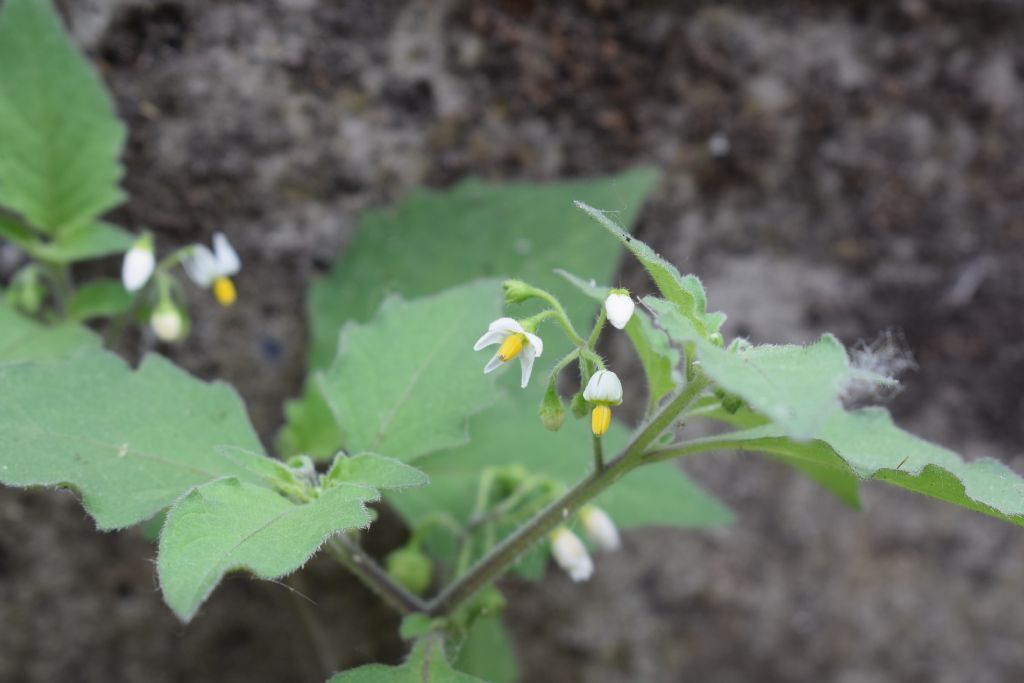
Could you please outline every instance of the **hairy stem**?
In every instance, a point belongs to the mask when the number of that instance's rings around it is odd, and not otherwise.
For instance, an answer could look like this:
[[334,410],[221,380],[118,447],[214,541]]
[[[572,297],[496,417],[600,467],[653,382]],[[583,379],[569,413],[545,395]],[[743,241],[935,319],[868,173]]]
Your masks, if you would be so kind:
[[334,557],[380,597],[402,615],[427,611],[427,604],[394,581],[356,542],[346,535],[340,534],[329,540],[326,547],[330,553]]
[[650,420],[641,428],[623,450],[603,467],[594,471],[497,545],[467,572],[427,603],[427,613],[432,616],[440,616],[452,612],[482,588],[501,576],[515,560],[587,502],[598,495],[633,469],[645,463],[643,456],[648,446],[670,425],[677,414],[688,406],[709,383],[699,374],[689,383]]

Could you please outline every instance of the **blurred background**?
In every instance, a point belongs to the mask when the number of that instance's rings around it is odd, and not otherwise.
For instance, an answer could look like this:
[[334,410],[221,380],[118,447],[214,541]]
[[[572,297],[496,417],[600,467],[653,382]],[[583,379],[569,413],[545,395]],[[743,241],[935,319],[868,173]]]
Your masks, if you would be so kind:
[[[129,127],[126,186],[132,198],[115,216],[127,228],[149,227],[163,243],[182,244],[226,231],[243,256],[239,304],[223,311],[207,297],[195,301],[193,336],[167,353],[200,377],[220,376],[238,386],[268,443],[281,422],[281,401],[298,393],[304,376],[306,287],[346,247],[361,210],[389,203],[417,185],[442,188],[470,175],[496,180],[549,180],[604,175],[643,165],[664,173],[640,218],[637,233],[681,268],[705,279],[712,309],[729,312],[728,332],[761,341],[807,341],[830,329],[850,345],[892,330],[919,365],[890,406],[905,428],[973,457],[992,455],[1024,473],[1024,40],[1024,5],[1016,0],[540,1],[390,0],[67,0],[59,3],[76,41],[95,61]],[[627,535],[623,553],[602,559],[595,580],[578,586],[552,571],[540,587],[510,582],[510,623],[525,681],[674,683],[680,681],[995,682],[1024,680],[1024,534],[1009,525],[877,484],[864,487],[864,510],[856,513],[778,462],[725,453],[686,463],[688,471],[739,513],[736,525],[711,532],[646,531]],[[325,667],[401,658],[395,618],[331,565],[313,562],[295,586],[314,602],[295,601],[286,587],[230,578],[187,629],[165,607],[155,585],[154,548],[138,533],[100,534],[70,494],[0,490],[0,681],[322,681]],[[618,280],[635,291],[650,291],[637,264],[624,261]],[[311,620],[322,624],[321,648],[339,654],[324,663],[306,631]],[[370,540],[380,553],[402,533],[394,521]],[[629,364],[628,348],[612,344],[606,352]]]

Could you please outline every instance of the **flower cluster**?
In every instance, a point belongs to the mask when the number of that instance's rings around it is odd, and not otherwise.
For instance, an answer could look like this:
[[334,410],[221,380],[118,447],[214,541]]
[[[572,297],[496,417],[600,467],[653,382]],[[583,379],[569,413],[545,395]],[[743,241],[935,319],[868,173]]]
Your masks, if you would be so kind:
[[[556,318],[577,348],[556,365],[551,375],[539,412],[542,423],[554,431],[561,427],[565,412],[555,382],[560,371],[574,360],[578,361],[585,386],[572,403],[578,415],[586,414],[584,406],[590,405],[591,425],[599,467],[600,457],[599,438],[606,434],[611,424],[611,407],[623,403],[623,389],[619,377],[605,366],[604,361],[592,350],[606,319],[615,329],[624,330],[634,316],[635,304],[628,291],[620,289],[611,290],[604,299],[601,314],[588,342],[576,332],[561,306],[552,295],[517,279],[505,282],[506,303],[517,304],[535,298],[547,301],[551,307],[532,317],[521,320],[503,316],[492,322],[472,347],[476,351],[495,345],[499,347],[484,367],[485,375],[518,358],[521,366],[521,388],[527,387],[537,358],[543,354],[544,343],[536,333],[539,323],[550,318]],[[549,536],[551,552],[556,563],[576,582],[588,580],[594,572],[594,563],[583,541],[566,526],[559,526]],[[618,531],[607,513],[592,505],[586,505],[579,511],[579,518],[586,536],[595,547],[604,551],[617,550],[621,544]]]
[[216,233],[213,238],[213,249],[197,244],[180,249],[158,263],[156,259],[154,240],[150,233],[141,236],[125,254],[122,265],[122,282],[125,290],[131,293],[142,292],[150,282],[155,283],[155,302],[150,305],[149,324],[154,333],[160,340],[170,342],[181,340],[187,332],[188,322],[183,308],[173,294],[176,283],[170,274],[171,268],[180,262],[189,278],[198,286],[211,290],[216,300],[223,306],[230,306],[237,299],[237,291],[230,277],[240,272],[241,264],[239,256],[223,233]]

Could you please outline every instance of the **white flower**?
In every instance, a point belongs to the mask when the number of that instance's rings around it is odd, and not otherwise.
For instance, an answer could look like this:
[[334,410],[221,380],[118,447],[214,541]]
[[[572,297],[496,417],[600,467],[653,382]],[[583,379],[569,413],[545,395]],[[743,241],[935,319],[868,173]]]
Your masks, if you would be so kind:
[[618,550],[621,546],[620,536],[614,523],[606,512],[594,505],[585,505],[580,512],[580,517],[586,534],[595,545],[602,550],[607,551]]
[[598,370],[591,377],[583,393],[583,399],[595,405],[592,411],[592,431],[595,436],[603,436],[610,426],[611,414],[610,406],[622,404],[622,388],[620,380],[615,373],[607,370]]
[[626,290],[612,290],[607,297],[604,304],[608,320],[616,329],[624,329],[634,313],[635,303]]
[[551,533],[550,537],[552,553],[556,562],[569,576],[575,582],[587,581],[593,574],[594,568],[592,560],[581,540],[565,527],[560,527]]
[[475,352],[491,345],[500,344],[498,351],[485,366],[484,373],[489,373],[499,366],[519,356],[522,370],[521,387],[525,388],[529,382],[535,358],[541,356],[543,349],[543,343],[540,337],[525,330],[518,321],[504,316],[489,324],[488,330],[473,346]]
[[213,252],[204,245],[195,245],[183,261],[183,265],[190,278],[200,287],[211,288],[216,299],[224,306],[232,305],[238,295],[230,276],[239,272],[241,265],[240,259],[224,234],[217,232],[213,238]]
[[182,314],[174,304],[168,302],[160,304],[150,317],[150,325],[153,331],[160,340],[167,342],[178,341],[182,336],[184,329],[184,322]]
[[125,290],[132,292],[138,291],[147,283],[154,272],[156,264],[152,236],[144,233],[125,254],[122,266],[122,280]]

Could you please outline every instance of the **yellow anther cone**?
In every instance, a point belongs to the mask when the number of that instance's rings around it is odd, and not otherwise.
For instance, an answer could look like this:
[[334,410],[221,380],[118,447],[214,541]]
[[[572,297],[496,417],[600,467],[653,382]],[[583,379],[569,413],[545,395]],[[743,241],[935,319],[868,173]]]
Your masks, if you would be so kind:
[[507,337],[501,345],[497,354],[501,361],[506,362],[515,358],[522,350],[526,338],[524,334],[520,333],[515,333]]
[[233,304],[237,297],[236,289],[231,279],[225,276],[222,276],[215,279],[212,286],[214,296],[219,303],[223,306],[229,306]]
[[596,405],[592,411],[592,431],[595,436],[603,436],[609,429],[611,418],[611,411],[609,406],[605,405]]

